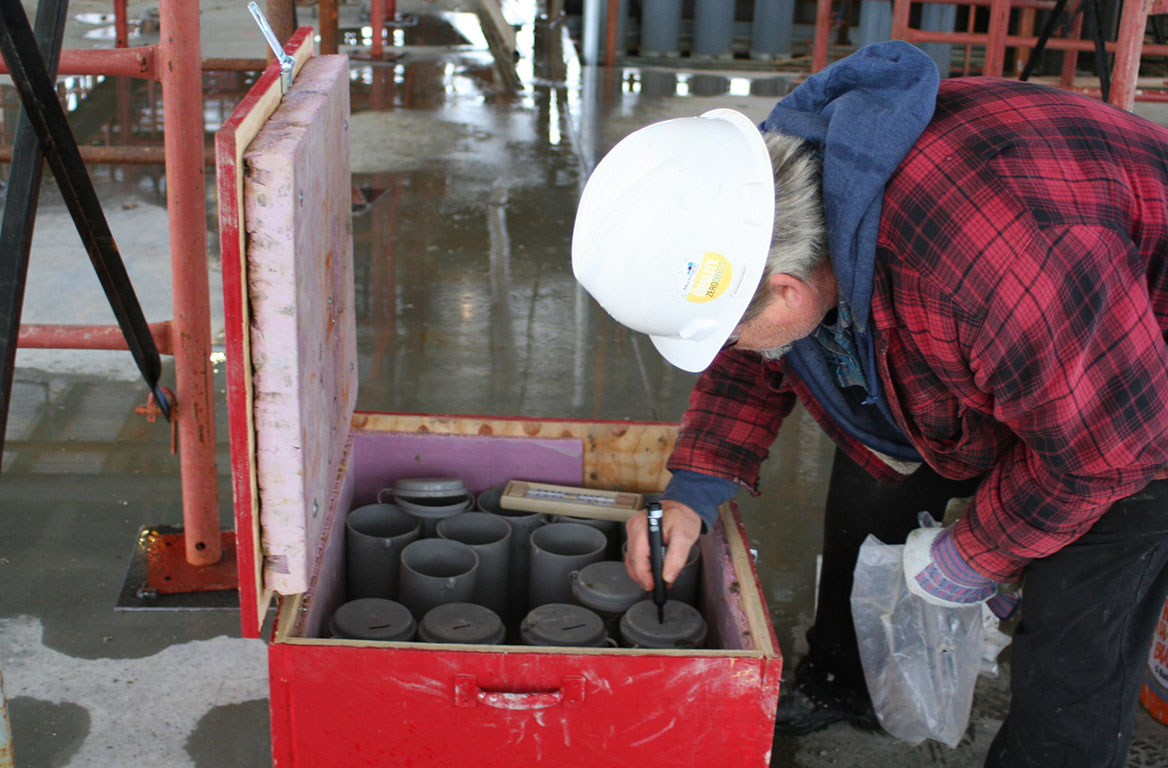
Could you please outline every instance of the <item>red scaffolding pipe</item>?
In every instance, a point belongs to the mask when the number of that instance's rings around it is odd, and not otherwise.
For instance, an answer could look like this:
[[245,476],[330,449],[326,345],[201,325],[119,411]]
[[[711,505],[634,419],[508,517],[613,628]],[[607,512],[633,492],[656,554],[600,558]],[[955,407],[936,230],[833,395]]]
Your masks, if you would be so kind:
[[206,255],[206,192],[203,149],[204,141],[199,3],[188,0],[161,0],[159,56],[161,78],[173,305],[172,337],[174,351],[186,561],[196,566],[216,563],[222,556],[219,515],[210,358],[211,340],[209,282]]
[[[71,50],[62,52],[60,71],[62,75],[130,76],[160,81],[162,91],[167,203],[174,317],[171,321],[151,325],[152,334],[170,337],[157,343],[161,352],[174,355],[176,401],[171,412],[178,432],[186,561],[194,566],[211,565],[222,557],[212,396],[210,305],[206,252],[206,206],[203,102],[199,7],[193,0],[159,0],[160,42],[153,46],[107,50]],[[21,327],[20,346],[111,348],[113,330],[100,327],[41,326]],[[106,151],[145,154],[120,146]]]
[[[127,350],[128,346],[120,327],[115,325],[22,324],[19,331],[18,344],[19,348],[110,350]],[[169,320],[149,324],[149,329],[160,354],[173,355],[171,344],[172,324]]]

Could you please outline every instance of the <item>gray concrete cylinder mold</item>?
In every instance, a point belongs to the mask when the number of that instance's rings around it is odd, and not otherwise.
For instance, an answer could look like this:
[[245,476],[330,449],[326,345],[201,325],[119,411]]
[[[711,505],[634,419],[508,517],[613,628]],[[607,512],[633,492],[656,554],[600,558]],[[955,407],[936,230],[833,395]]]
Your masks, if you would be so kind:
[[479,563],[475,579],[475,587],[472,602],[490,609],[500,616],[506,615],[507,610],[511,528],[502,517],[482,512],[465,512],[439,521],[436,529],[439,537],[461,542],[471,547],[477,555]]
[[535,531],[531,538],[531,560],[528,602],[533,608],[548,603],[571,603],[570,573],[605,558],[607,539],[600,530],[576,523],[561,523],[541,527]]
[[792,30],[795,6],[794,0],[755,0],[750,53],[752,59],[766,61],[790,57],[792,50]]
[[421,539],[407,546],[403,551],[401,561],[399,594],[400,600],[416,618],[425,616],[427,612],[441,604],[456,602],[470,602],[474,592],[478,558],[473,549],[460,542],[443,539]]
[[355,508],[346,516],[346,592],[349,599],[374,598],[397,599],[401,551],[420,536],[420,525],[417,519],[393,504],[373,504]]
[[639,51],[641,57],[677,57],[680,53],[681,0],[644,0],[643,5],[640,46]]
[[730,59],[733,55],[732,50],[735,3],[724,0],[696,0],[694,22],[694,37],[693,58],[698,59]]

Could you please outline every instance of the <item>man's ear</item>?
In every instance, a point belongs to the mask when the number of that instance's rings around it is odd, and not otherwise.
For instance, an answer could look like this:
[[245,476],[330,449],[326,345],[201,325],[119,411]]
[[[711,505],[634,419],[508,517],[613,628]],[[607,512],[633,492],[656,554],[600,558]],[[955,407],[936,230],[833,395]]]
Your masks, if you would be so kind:
[[811,287],[805,282],[787,273],[777,273],[770,276],[769,284],[774,301],[780,301],[786,309],[792,310],[800,308],[809,300]]

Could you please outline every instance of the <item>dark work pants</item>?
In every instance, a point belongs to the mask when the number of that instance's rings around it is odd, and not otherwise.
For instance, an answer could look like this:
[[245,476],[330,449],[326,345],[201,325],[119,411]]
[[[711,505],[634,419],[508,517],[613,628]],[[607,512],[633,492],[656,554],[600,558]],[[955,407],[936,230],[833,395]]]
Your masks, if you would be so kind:
[[[1022,619],[1015,630],[1011,659],[1011,701],[1008,715],[987,756],[986,768],[1013,768],[1024,766],[1088,768],[1125,765],[1140,683],[1156,623],[1168,594],[1168,481],[1155,481],[1143,491],[1116,503],[1084,536],[1058,552],[1028,565],[1023,590]],[[900,543],[916,525],[916,510],[928,509],[940,520],[947,498],[971,495],[976,483],[947,481],[924,467],[899,486],[882,486],[837,451],[827,502],[823,564],[815,625],[808,633],[810,652],[797,671],[798,683],[813,697],[849,706],[867,700],[850,613],[851,572],[861,543],[870,531],[887,543]]]

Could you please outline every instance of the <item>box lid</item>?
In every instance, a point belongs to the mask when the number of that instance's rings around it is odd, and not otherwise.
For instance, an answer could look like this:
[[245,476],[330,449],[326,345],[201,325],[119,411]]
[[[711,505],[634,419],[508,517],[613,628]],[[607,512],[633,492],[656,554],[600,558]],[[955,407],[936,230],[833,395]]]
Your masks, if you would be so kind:
[[273,592],[288,594],[305,590],[312,561],[309,543],[316,541],[343,452],[356,399],[356,356],[347,136],[348,98],[348,61],[343,55],[312,58],[312,28],[299,28],[284,48],[296,60],[294,86],[281,95],[278,65],[271,64],[216,134],[216,147],[226,335],[228,403],[243,635],[257,637]]

